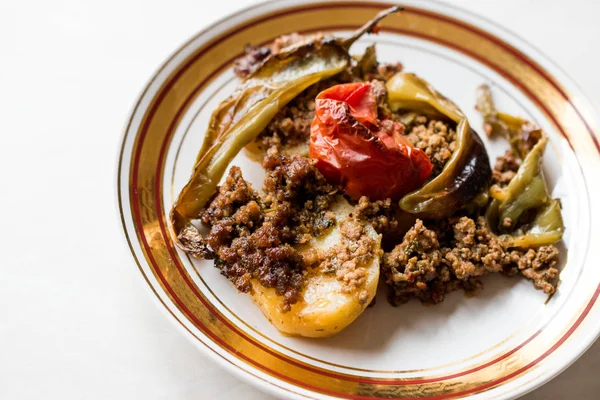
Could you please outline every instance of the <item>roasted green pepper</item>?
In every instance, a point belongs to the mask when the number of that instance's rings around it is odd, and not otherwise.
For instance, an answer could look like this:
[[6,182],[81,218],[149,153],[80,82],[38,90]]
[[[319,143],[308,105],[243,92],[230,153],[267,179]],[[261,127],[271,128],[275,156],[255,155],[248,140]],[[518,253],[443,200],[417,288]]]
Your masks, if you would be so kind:
[[516,174],[506,186],[493,185],[490,189],[490,195],[493,199],[486,212],[487,224],[500,235],[509,247],[528,247],[554,244],[562,238],[564,228],[559,201],[550,198],[541,167],[542,158],[548,139],[543,131],[524,119],[497,112],[494,105],[489,87],[484,85],[478,89],[477,107],[484,119],[487,133],[501,135],[508,139],[514,152],[522,161]]
[[457,148],[440,173],[420,188],[404,196],[399,203],[402,210],[423,218],[442,218],[453,214],[458,210],[475,202],[487,201],[485,196],[489,187],[491,176],[491,170],[487,153],[481,140],[475,131],[470,128],[467,118],[454,103],[439,93],[424,80],[411,73],[397,73],[387,83],[389,105],[393,111],[410,111],[436,118],[442,118],[456,123],[457,141]]
[[384,17],[401,9],[400,7],[393,7],[380,13],[372,20],[359,29],[348,39],[314,37],[284,49],[266,59],[259,68],[247,77],[239,88],[214,111],[202,147],[199,152],[192,176],[181,192],[171,211],[171,221],[178,237],[186,226],[190,228],[190,220],[195,219],[215,191],[219,182],[231,160],[265,128],[278,111],[310,85],[339,73],[351,64],[351,58],[348,51],[353,43],[366,32],[371,32],[377,23]]

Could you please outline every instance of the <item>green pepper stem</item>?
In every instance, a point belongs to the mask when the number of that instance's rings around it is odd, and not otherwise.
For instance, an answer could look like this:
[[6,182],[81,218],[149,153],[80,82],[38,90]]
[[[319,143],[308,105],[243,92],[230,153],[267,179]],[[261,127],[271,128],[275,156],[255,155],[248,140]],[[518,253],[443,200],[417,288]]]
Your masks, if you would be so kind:
[[391,14],[404,10],[402,6],[398,5],[393,7],[386,9],[377,14],[373,19],[369,21],[357,30],[347,39],[342,42],[342,47],[347,50],[351,47],[353,43],[366,33],[371,33],[375,26],[384,18]]

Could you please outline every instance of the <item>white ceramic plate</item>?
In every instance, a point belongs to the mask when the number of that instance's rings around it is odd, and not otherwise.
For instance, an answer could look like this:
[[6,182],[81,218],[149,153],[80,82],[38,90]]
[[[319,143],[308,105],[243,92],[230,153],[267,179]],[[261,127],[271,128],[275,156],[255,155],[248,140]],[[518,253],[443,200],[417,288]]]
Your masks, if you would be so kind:
[[[258,45],[288,32],[330,31],[344,36],[391,3],[375,2],[285,0],[261,4],[226,18],[198,34],[170,57],[147,85],[136,104],[126,128],[119,162],[118,193],[122,223],[133,255],[142,274],[157,299],[186,336],[232,372],[282,397],[340,398],[421,397],[436,399],[466,396],[477,398],[514,398],[542,384],[563,370],[591,345],[600,331],[600,311],[597,299],[600,292],[599,246],[600,220],[592,205],[600,203],[600,153],[597,118],[583,94],[563,72],[527,43],[486,20],[459,9],[431,1],[405,1],[406,11],[383,20],[381,34],[364,37],[352,50],[356,54],[375,41],[380,61],[402,61],[406,70],[416,72],[457,103],[481,132],[482,121],[474,110],[474,92],[479,83],[491,83],[499,109],[534,120],[547,131],[550,138],[543,165],[553,196],[561,198],[566,231],[562,246],[562,281],[558,291],[550,300],[524,279],[490,276],[484,279],[485,289],[480,295],[469,300],[456,291],[440,305],[426,308],[416,301],[394,308],[388,304],[382,289],[376,306],[366,311],[354,324],[332,339],[312,340],[282,336],[271,326],[247,295],[239,294],[211,263],[192,260],[175,248],[169,233],[166,212],[189,176],[213,108],[236,87],[231,64],[249,41]],[[233,164],[241,166],[245,176],[260,187],[262,169],[240,154]],[[485,142],[492,159],[508,147],[502,140]]]

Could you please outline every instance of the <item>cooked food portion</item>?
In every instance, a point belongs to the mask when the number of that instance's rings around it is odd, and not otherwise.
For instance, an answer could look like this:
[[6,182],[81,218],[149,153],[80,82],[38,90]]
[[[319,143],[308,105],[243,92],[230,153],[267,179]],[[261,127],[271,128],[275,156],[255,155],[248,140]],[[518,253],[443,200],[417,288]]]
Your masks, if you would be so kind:
[[506,150],[505,155],[497,157],[496,163],[492,172],[492,184],[498,187],[504,187],[515,177],[520,166],[521,162],[515,155],[511,150]]
[[[484,85],[479,88],[477,107],[484,117],[487,133],[504,135],[511,145],[512,151],[498,161],[502,169],[514,168],[518,165],[515,175],[509,180],[505,178],[490,188],[491,202],[485,214],[489,226],[502,236],[503,241],[510,247],[524,247],[554,244],[562,238],[564,229],[559,200],[550,198],[541,166],[542,158],[548,139],[543,130],[526,120],[497,112],[493,103],[490,88]],[[519,162],[510,159],[516,156]]]
[[[477,109],[483,114],[486,125],[485,130],[488,135],[501,134],[511,143],[512,149],[497,159],[492,176],[493,185],[488,194],[492,200],[487,207],[467,209],[450,218],[423,221],[419,219],[406,234],[402,242],[383,255],[382,274],[392,289],[391,297],[394,303],[402,303],[414,297],[428,304],[436,304],[443,300],[448,292],[463,288],[468,294],[474,294],[483,286],[478,277],[494,272],[510,276],[519,274],[533,281],[534,286],[548,294],[554,293],[558,283],[559,272],[557,268],[559,251],[553,244],[561,239],[564,228],[558,200],[550,200],[541,169],[541,159],[547,139],[542,130],[525,120],[497,112],[493,103],[489,87],[483,86],[478,89]],[[383,221],[385,224],[372,224],[383,232],[399,223],[398,213],[379,208],[373,215],[365,215],[368,221]]]
[[189,237],[181,236],[181,243],[192,249],[190,253],[201,258],[214,258],[222,273],[230,279],[240,291],[246,292],[251,289],[250,280],[255,279],[265,286],[274,288],[283,299],[284,309],[289,309],[289,305],[297,302],[304,283],[303,273],[307,264],[303,256],[294,246],[303,244],[336,224],[335,216],[329,209],[333,199],[330,195],[333,190],[307,158],[274,156],[264,162],[267,173],[264,187],[266,194],[263,198],[243,178],[240,168],[232,167],[227,178],[212,201],[199,213],[199,219],[211,229],[204,238],[198,235]]
[[378,233],[382,235],[382,248],[386,251],[391,250],[394,246],[402,241],[404,235],[411,227],[415,223],[417,218],[412,214],[406,212],[400,209],[398,202],[394,202],[390,199],[370,201],[367,196],[362,196],[355,206],[354,215],[357,219],[362,220],[371,225]]
[[377,95],[385,97],[385,89],[369,82],[361,82],[334,86],[321,92],[316,98],[315,115],[311,128],[309,156],[317,160],[317,167],[329,181],[341,186],[346,194],[356,200],[365,195],[376,200],[389,198],[396,201],[409,192],[421,186],[430,176],[433,166],[425,153],[411,145],[403,134],[405,126],[389,118],[381,119],[377,112]]
[[469,125],[467,118],[457,106],[438,92],[425,81],[414,74],[401,73],[393,76],[386,83],[390,108],[394,112],[418,112],[427,114],[431,118],[442,119],[455,123],[456,139],[453,150],[447,149],[452,153],[439,173],[420,188],[403,197],[399,203],[402,210],[416,215],[422,218],[441,218],[451,216],[466,205],[483,205],[487,200],[487,195],[491,174],[488,155],[478,135]]
[[346,39],[329,38],[319,35],[310,37],[286,47],[266,58],[213,113],[191,178],[180,194],[171,211],[171,218],[177,237],[185,228],[190,235],[194,228],[189,222],[197,216],[214,192],[230,161],[264,129],[281,108],[313,84],[333,76],[352,66],[352,58],[348,52],[353,43],[363,35],[373,30],[378,22],[389,14],[399,11],[401,7],[394,7],[383,11]]
[[423,115],[419,116],[415,116],[414,120],[407,128],[408,133],[406,137],[413,146],[423,151],[428,157],[433,166],[432,175],[437,177],[456,149],[457,143],[457,137],[456,132],[450,123],[443,120],[430,119]]
[[375,48],[371,45],[358,60],[356,65],[352,64],[339,74],[313,85],[297,96],[279,111],[267,126],[247,149],[253,158],[260,159],[267,154],[295,154],[308,155],[308,144],[312,124],[315,114],[315,100],[317,95],[324,90],[339,84],[358,82],[372,82],[377,87],[377,111],[379,115],[391,115],[387,102],[384,84],[385,80],[402,70],[401,63],[390,64],[381,64],[377,62]]
[[256,71],[262,62],[267,58],[272,55],[281,53],[284,49],[307,40],[307,38],[297,33],[293,33],[289,35],[284,35],[275,39],[272,43],[267,46],[261,47],[257,47],[249,44],[246,47],[244,56],[240,57],[235,63],[234,71],[239,78],[244,78]]
[[333,335],[346,327],[359,316],[375,297],[380,271],[380,237],[371,227],[353,219],[351,213],[353,209],[343,197],[335,195],[335,201],[328,210],[334,219],[333,224],[318,236],[313,236],[306,243],[295,246],[305,262],[303,285],[297,301],[288,307],[275,288],[264,285],[256,280],[252,280],[252,298],[272,324],[283,333],[308,337],[325,337]]
[[[561,239],[564,230],[559,201],[550,198],[540,165],[547,139],[543,131],[527,121],[497,112],[488,87],[481,87],[476,105],[484,117],[486,135],[500,134],[510,141],[511,150],[497,160],[493,172],[483,143],[460,109],[416,74],[402,72],[402,64],[379,64],[373,45],[361,57],[350,57],[348,50],[352,43],[397,7],[377,16],[346,40],[317,35],[287,35],[262,48],[247,46],[246,53],[236,64],[236,73],[243,79],[238,89],[214,111],[191,178],[172,208],[171,220],[180,247],[195,258],[214,259],[215,265],[241,292],[248,293],[270,322],[285,334],[313,337],[332,336],[353,322],[374,299],[380,276],[389,289],[391,303],[400,304],[414,298],[428,304],[439,304],[449,292],[460,289],[473,296],[484,286],[480,278],[491,273],[524,276],[545,293],[554,293],[558,280],[558,249],[552,245]],[[232,166],[222,185],[218,186],[230,163],[242,148],[265,169],[263,189],[251,187],[238,167]],[[208,228],[208,234],[202,236],[193,221],[198,221]]]
[[371,226],[352,218],[353,207],[329,184],[314,166],[314,161],[300,156],[269,156],[263,165],[267,173],[264,184],[264,195],[260,196],[243,178],[239,168],[232,167],[228,176],[209,205],[200,212],[199,219],[211,229],[204,238],[198,235],[180,235],[182,246],[192,249],[189,253],[199,258],[214,259],[222,274],[229,278],[239,291],[251,293],[253,299],[273,324],[284,333],[315,337],[328,336],[344,328],[359,315],[375,296],[379,275],[380,239]]
[[532,280],[536,288],[540,289],[549,294],[554,293],[558,272],[556,268],[558,252],[554,246],[543,246],[536,250],[510,249],[488,229],[484,217],[479,217],[475,220],[465,216],[450,218],[442,223],[438,221],[430,223],[431,230],[419,219],[406,234],[403,241],[383,257],[382,271],[387,283],[393,288],[392,299],[395,304],[406,302],[412,298],[419,298],[423,303],[434,304],[443,301],[447,293],[462,288],[469,294],[476,294],[483,286],[478,277],[491,273],[499,272],[510,276],[520,274]]

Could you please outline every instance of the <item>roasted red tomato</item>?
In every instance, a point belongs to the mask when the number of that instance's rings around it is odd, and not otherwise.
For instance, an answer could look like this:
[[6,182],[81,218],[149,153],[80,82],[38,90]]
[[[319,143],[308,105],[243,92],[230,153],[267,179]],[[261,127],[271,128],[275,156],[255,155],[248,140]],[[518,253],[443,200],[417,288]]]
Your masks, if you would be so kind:
[[316,166],[328,180],[342,185],[346,193],[353,199],[357,199],[364,195],[373,200],[390,198],[396,201],[409,192],[421,187],[431,173],[433,167],[427,155],[420,150],[411,146],[403,135],[404,125],[389,119],[379,120],[377,116],[377,100],[371,83],[362,82],[336,85],[318,94],[315,104],[315,117],[312,123],[309,156],[317,160]]

